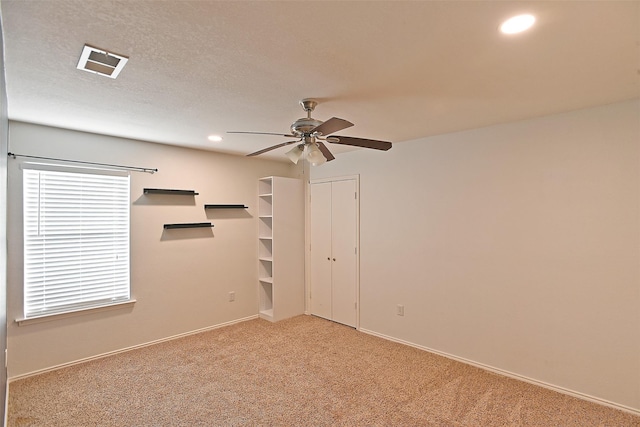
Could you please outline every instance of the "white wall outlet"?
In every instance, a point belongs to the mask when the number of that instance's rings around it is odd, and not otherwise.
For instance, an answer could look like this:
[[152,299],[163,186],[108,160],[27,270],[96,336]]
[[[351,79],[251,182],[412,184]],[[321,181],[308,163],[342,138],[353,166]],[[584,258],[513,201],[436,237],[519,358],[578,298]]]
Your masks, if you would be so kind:
[[397,306],[397,310],[396,312],[398,316],[404,316],[404,305],[398,304]]
[[235,301],[235,293],[236,292],[233,291],[229,292],[228,297],[228,301],[231,302]]

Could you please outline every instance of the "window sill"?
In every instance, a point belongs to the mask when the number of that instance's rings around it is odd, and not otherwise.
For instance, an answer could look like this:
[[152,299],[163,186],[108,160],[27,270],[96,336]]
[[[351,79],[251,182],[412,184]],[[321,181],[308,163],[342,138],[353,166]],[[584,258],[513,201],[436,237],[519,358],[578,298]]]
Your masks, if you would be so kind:
[[85,314],[126,308],[134,305],[136,301],[135,299],[130,299],[130,300],[102,306],[88,308],[72,311],[40,316],[37,317],[23,318],[16,319],[15,321],[19,326],[23,326],[33,324],[56,320],[83,315]]

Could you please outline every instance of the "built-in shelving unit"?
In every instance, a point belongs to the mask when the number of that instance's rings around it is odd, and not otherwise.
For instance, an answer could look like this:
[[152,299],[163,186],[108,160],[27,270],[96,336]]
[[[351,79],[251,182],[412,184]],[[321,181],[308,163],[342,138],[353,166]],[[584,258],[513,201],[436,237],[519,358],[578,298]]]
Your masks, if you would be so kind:
[[273,322],[304,313],[304,200],[302,180],[279,177],[266,177],[259,180],[258,187],[258,245],[259,314],[262,318]]
[[272,178],[263,178],[259,180],[259,200],[258,204],[259,216],[259,227],[258,231],[259,241],[259,262],[258,269],[259,291],[259,313],[261,317],[267,320],[274,321],[273,314],[273,238],[272,215]]
[[144,188],[143,193],[147,195],[153,194],[164,195],[175,195],[194,196],[200,194],[192,190],[168,189]]
[[205,204],[203,209],[246,209],[249,207],[242,204]]
[[174,229],[195,228],[210,228],[215,226],[213,224],[209,222],[204,222],[206,223],[184,223],[168,224],[164,224],[164,229]]

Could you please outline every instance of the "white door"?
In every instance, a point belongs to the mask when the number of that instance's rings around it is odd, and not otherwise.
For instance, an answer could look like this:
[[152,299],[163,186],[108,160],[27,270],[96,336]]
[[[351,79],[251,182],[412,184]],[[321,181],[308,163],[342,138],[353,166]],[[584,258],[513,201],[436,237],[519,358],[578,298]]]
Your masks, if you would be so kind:
[[311,310],[312,314],[354,327],[356,326],[357,312],[357,202],[356,195],[357,187],[355,178],[330,182],[316,183],[311,185]]
[[311,252],[310,250],[311,314],[332,320],[331,306],[332,295],[331,280],[331,183],[311,184],[311,217],[310,238]]
[[356,240],[357,236],[356,223],[356,180],[332,181],[332,197],[331,210],[332,226],[331,230],[332,242],[331,250],[332,266],[332,320],[354,327],[356,326],[356,304],[357,298],[356,287]]

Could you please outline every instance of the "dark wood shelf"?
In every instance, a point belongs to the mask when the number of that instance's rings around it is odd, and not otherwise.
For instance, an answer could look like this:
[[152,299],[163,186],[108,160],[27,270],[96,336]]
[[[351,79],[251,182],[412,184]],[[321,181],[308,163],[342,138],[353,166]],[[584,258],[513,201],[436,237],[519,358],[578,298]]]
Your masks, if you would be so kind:
[[172,229],[193,228],[201,228],[214,227],[214,225],[208,222],[204,223],[186,223],[168,224],[164,224],[164,229]]
[[194,196],[200,194],[192,190],[167,189],[144,188],[143,193],[146,194],[152,194],[173,195],[177,195]]
[[205,204],[203,209],[246,209],[249,207],[242,204]]

